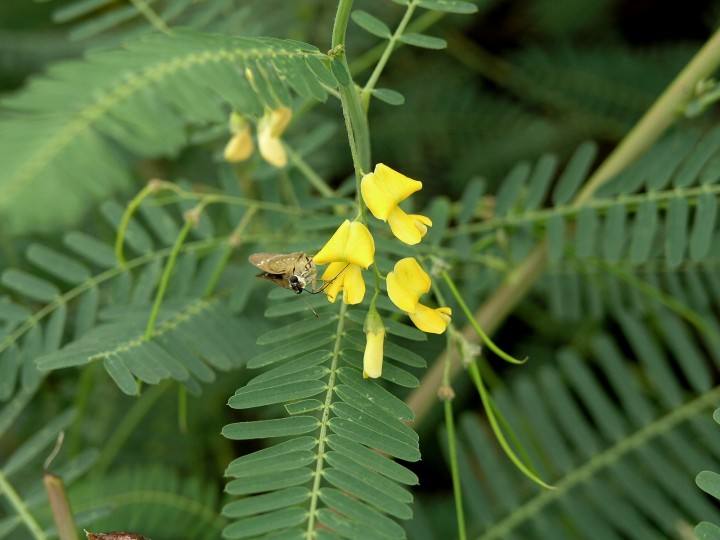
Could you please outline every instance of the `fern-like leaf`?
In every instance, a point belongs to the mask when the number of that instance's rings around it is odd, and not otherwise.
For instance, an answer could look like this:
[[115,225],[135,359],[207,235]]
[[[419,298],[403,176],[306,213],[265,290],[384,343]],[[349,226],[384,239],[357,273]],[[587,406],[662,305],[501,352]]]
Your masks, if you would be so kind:
[[[342,537],[351,538],[405,538],[404,530],[385,514],[401,519],[410,518],[412,495],[404,486],[416,484],[418,477],[386,455],[413,462],[419,460],[418,437],[404,422],[412,419],[412,412],[404,403],[376,382],[363,379],[360,370],[364,337],[360,331],[363,312],[354,313],[343,305],[339,310],[327,307],[325,298],[316,303],[320,318],[291,322],[260,337],[259,342],[272,342],[276,347],[249,360],[248,367],[269,367],[237,391],[229,400],[230,408],[241,409],[270,405],[283,405],[286,415],[280,418],[238,422],[224,427],[223,434],[230,439],[283,438],[283,442],[238,458],[228,466],[226,474],[233,478],[225,489],[231,494],[245,497],[227,505],[223,514],[236,520],[223,531],[226,538],[250,538],[273,532],[284,538]],[[386,343],[386,360],[382,377],[399,385],[415,387],[418,379],[393,362],[424,366],[424,361],[413,352],[392,343]],[[307,310],[307,306],[293,299],[268,307],[267,316],[284,316]],[[420,339],[412,329],[395,322],[388,330],[412,339]],[[270,296],[288,296],[277,292]]]
[[[0,211],[5,221],[4,226],[14,233],[43,229],[76,219],[91,200],[101,198],[130,182],[127,167],[116,146],[109,143],[109,138],[139,156],[174,155],[187,141],[186,124],[224,123],[227,119],[226,103],[246,115],[261,115],[265,106],[275,107],[289,102],[291,89],[306,98],[325,99],[326,91],[319,81],[334,86],[336,81],[326,65],[327,57],[311,46],[294,41],[265,38],[238,38],[197,33],[188,30],[146,37],[129,44],[125,49],[91,54],[86,60],[56,64],[46,77],[34,80],[26,90],[2,103],[3,113],[0,119],[0,145],[4,171],[0,179]],[[37,208],[53,208],[54,212],[38,212]]]
[[[538,471],[545,477],[555,477],[554,491],[518,490],[517,482],[528,482],[497,456],[478,418],[470,413],[461,419],[464,436],[460,460],[466,500],[474,516],[478,538],[556,538],[567,525],[584,537],[671,537],[702,517],[717,519],[720,513],[699,495],[691,481],[691,472],[704,464],[716,464],[720,451],[716,437],[710,437],[712,427],[705,420],[703,412],[720,398],[720,388],[714,385],[704,358],[683,358],[687,350],[676,350],[676,337],[653,332],[642,318],[628,315],[624,318],[623,332],[640,365],[629,362],[614,339],[601,333],[590,342],[591,358],[585,358],[572,348],[560,351],[558,364],[545,364],[535,375],[520,376],[508,390],[498,390],[494,396],[498,407],[512,424],[523,427],[516,432]],[[679,379],[672,372],[668,354],[678,360],[685,378]],[[681,383],[693,389],[691,396],[682,390]]]

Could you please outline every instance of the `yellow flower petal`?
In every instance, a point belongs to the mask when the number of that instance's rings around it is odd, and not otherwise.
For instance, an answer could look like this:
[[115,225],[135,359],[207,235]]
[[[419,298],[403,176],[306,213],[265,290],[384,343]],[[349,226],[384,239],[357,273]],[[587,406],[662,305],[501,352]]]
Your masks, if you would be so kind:
[[287,162],[287,155],[281,139],[265,135],[259,134],[258,139],[258,145],[261,156],[270,164],[278,168],[282,168],[286,166]]
[[224,159],[229,162],[233,163],[243,161],[247,159],[252,155],[254,148],[250,127],[247,126],[232,136],[225,147],[224,152]]
[[368,229],[360,222],[345,220],[319,252],[313,257],[315,264],[327,264],[333,262],[344,262],[359,266],[366,269],[373,263],[375,250],[374,241]]
[[363,301],[365,293],[365,284],[362,275],[361,267],[343,262],[334,262],[329,265],[322,274],[321,279],[325,281],[332,281],[332,283],[326,287],[324,291],[327,296],[329,301],[334,303],[338,294],[343,291],[343,302],[347,304],[358,304]]
[[415,312],[409,314],[410,318],[417,328],[425,332],[430,333],[440,334],[444,333],[451,319],[452,310],[448,307],[441,307],[433,309],[422,304],[418,304]]
[[387,220],[392,232],[398,239],[407,244],[412,245],[418,244],[427,232],[428,227],[432,226],[432,222],[428,217],[417,214],[408,215],[400,207],[395,207],[390,213]]
[[292,110],[287,107],[281,107],[273,110],[267,111],[261,120],[258,129],[260,131],[266,130],[270,136],[277,138],[283,134],[290,122],[292,117]]
[[383,327],[381,330],[366,333],[366,345],[363,358],[363,378],[378,378],[382,375],[383,351],[385,332]]
[[377,164],[373,173],[366,174],[361,181],[361,192],[366,205],[375,217],[384,221],[388,219],[391,212],[398,204],[413,193],[422,189],[422,183],[412,179],[382,164]]
[[334,303],[337,296],[343,289],[344,272],[343,271],[347,265],[346,263],[340,262],[329,264],[320,278],[325,282],[329,281],[333,282],[325,288],[324,291],[327,296],[329,301]]
[[352,264],[343,271],[343,302],[346,304],[358,304],[363,301],[365,293],[365,284],[362,275],[362,271],[360,267]]
[[387,275],[386,280],[388,295],[390,299],[397,307],[406,312],[412,313],[416,310],[420,296],[428,292],[431,286],[431,281],[428,275],[413,257],[407,257],[397,262],[394,267],[394,270]]

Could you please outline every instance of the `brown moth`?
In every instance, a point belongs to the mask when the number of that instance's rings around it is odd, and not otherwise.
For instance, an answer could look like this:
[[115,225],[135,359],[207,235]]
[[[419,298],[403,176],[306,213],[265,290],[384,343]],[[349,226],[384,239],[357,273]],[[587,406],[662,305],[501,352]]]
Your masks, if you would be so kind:
[[299,294],[309,285],[316,282],[316,267],[311,257],[302,252],[295,252],[287,254],[262,252],[250,255],[249,262],[263,271],[258,277],[268,280],[281,287],[289,289]]

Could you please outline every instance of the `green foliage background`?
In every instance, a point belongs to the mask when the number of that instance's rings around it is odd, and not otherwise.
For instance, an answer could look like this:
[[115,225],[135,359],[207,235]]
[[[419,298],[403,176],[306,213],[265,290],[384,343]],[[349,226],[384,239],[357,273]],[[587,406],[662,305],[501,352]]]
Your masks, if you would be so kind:
[[[421,246],[399,246],[376,221],[377,267],[385,274],[399,257],[416,256],[437,270],[442,259],[462,298],[502,348],[529,362],[510,366],[482,348],[438,270],[436,295],[453,306],[453,329],[445,336],[426,337],[387,301],[378,304],[389,334],[382,381],[360,379],[366,304],[345,309],[319,295],[300,298],[255,279],[246,256],[255,251],[316,252],[344,218],[354,216],[353,165],[338,93],[350,92],[341,53],[329,51],[337,3],[318,0],[54,0],[43,2],[8,0],[0,9],[0,539],[57,538],[42,481],[43,463],[61,431],[65,441],[49,468],[65,480],[78,527],[94,531],[129,530],[154,538],[442,538],[523,539],[720,538],[720,512],[713,497],[720,498],[720,432],[711,411],[720,404],[720,294],[718,213],[720,142],[713,83],[707,81],[672,114],[672,127],[643,154],[585,198],[587,181],[714,31],[720,11],[709,1],[690,8],[617,0],[490,0],[471,3],[442,0],[356,0],[348,32],[346,52],[351,75],[362,88],[405,12],[412,11],[405,40],[393,53],[369,104],[368,120],[372,158],[425,182],[414,203],[434,224]],[[288,168],[276,170],[256,156],[234,167],[222,161],[231,109],[256,120],[267,106],[292,105],[294,120],[283,138],[290,156]],[[498,291],[517,283],[524,259],[546,248],[543,271],[507,317],[487,314]],[[545,490],[523,476],[503,452],[487,415],[495,419],[519,459],[556,489]],[[446,361],[458,366],[452,402],[440,403],[435,393]],[[124,229],[123,214],[152,177],[169,182],[142,202]],[[198,225],[191,228],[183,216],[199,202],[204,206]],[[124,231],[124,262],[114,250],[118,228]],[[476,384],[481,376],[490,393],[481,400]]]

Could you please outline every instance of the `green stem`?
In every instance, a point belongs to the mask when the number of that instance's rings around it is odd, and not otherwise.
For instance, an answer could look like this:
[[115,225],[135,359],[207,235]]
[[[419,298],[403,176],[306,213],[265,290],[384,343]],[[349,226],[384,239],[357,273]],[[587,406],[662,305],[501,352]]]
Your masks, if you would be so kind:
[[472,379],[475,384],[480,396],[485,411],[494,434],[504,452],[517,468],[527,477],[534,482],[547,489],[555,489],[546,483],[541,479],[526,465],[519,459],[508,442],[503,432],[495,415],[495,411],[489,393],[485,387],[476,363],[472,361],[468,368]]
[[127,230],[131,219],[135,212],[147,197],[158,190],[158,186],[156,182],[151,181],[139,192],[135,196],[126,207],[119,224],[116,236],[115,245],[115,256],[120,266],[125,266],[124,249],[124,242]]
[[148,340],[152,338],[156,322],[163,299],[179,254],[186,237],[193,225],[192,219],[186,219],[184,225],[176,239],[165,266],[146,327],[144,337]]
[[459,540],[464,540],[467,538],[462,497],[462,490],[457,457],[456,437],[452,407],[452,400],[447,398],[444,402],[444,408],[450,466],[458,529],[458,536]]
[[301,214],[306,212],[299,208],[285,205],[278,203],[256,200],[238,196],[229,195],[222,193],[201,193],[185,190],[175,184],[165,181],[156,181],[161,187],[174,193],[176,197],[163,198],[159,198],[155,201],[158,205],[173,204],[177,203],[178,199],[183,200],[196,200],[205,205],[220,203],[231,205],[249,207],[255,207],[261,210],[290,214]]
[[170,387],[170,383],[166,382],[157,385],[151,386],[140,398],[136,399],[132,406],[125,414],[124,418],[120,423],[113,431],[111,436],[105,445],[98,459],[95,469],[96,476],[102,476],[112,464],[120,450],[145,416],[165,391]]
[[389,39],[382,54],[361,93],[361,101],[365,110],[368,108],[371,94],[389,59],[398,41],[403,34],[408,24],[417,5],[417,0],[410,0],[407,5],[406,11],[391,37]]
[[[462,494],[462,486],[459,471],[457,452],[456,434],[452,406],[452,402],[454,398],[454,393],[450,385],[450,369],[451,359],[450,355],[446,355],[443,376],[443,385],[440,390],[445,393],[441,397],[444,409],[448,448],[448,456],[450,463],[450,468],[458,530],[458,536],[459,540],[467,540]],[[449,350],[452,346],[452,337],[448,331],[447,338],[447,344],[446,346]],[[436,298],[440,294],[435,287]]]
[[29,511],[24,502],[4,475],[0,469],[0,493],[4,493],[10,504],[15,510],[20,518],[25,524],[33,536],[37,540],[46,540],[47,537],[38,523]]
[[228,239],[222,258],[216,266],[204,292],[204,297],[209,297],[214,291],[218,283],[224,269],[232,253],[234,248],[236,248],[241,244],[243,239],[242,235],[251,222],[257,211],[257,207],[250,207],[244,214],[242,218]]
[[472,312],[467,305],[458,290],[454,282],[447,272],[443,271],[441,275],[448,286],[453,296],[460,306],[467,319],[482,341],[488,348],[501,358],[513,364],[523,364],[527,359],[519,360],[513,357],[499,348],[483,330],[478,323]]
[[[341,85],[339,89],[345,122],[351,149],[357,182],[361,179],[364,173],[370,170],[371,159],[369,130],[364,110],[361,104],[355,83],[351,81],[348,85]],[[348,76],[350,72],[345,52],[345,44],[346,32],[352,6],[354,0],[339,0],[333,28],[332,39],[332,47],[337,50],[339,60],[347,71]]]
[[285,144],[286,150],[290,160],[298,170],[321,195],[325,197],[335,197],[335,192],[328,185],[309,165],[302,157],[301,155]]
[[[350,64],[352,74],[359,74],[370,68],[371,65],[379,60],[385,50],[385,45],[381,43],[366,51],[353,60]],[[408,30],[414,32],[421,33],[428,28],[443,18],[447,13],[439,11],[427,11],[420,16],[409,25]],[[401,41],[394,46],[398,48],[404,45]]]
[[677,76],[669,86],[590,178],[574,201],[576,205],[580,205],[590,199],[598,187],[617,174],[649,148],[681,114],[684,106],[692,96],[697,83],[711,76],[720,64],[720,30],[717,30],[701,49]]

